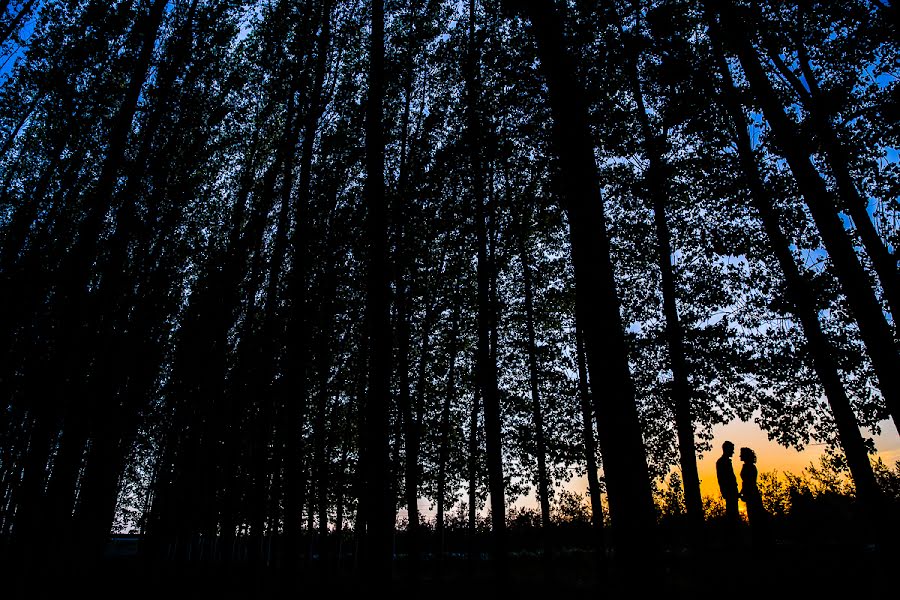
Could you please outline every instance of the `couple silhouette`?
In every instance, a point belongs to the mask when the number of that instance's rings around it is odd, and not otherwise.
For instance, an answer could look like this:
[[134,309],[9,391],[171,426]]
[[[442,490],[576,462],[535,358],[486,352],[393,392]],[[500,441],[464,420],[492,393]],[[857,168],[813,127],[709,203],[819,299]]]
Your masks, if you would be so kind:
[[756,462],[757,458],[755,452],[747,447],[741,447],[739,456],[743,464],[740,472],[741,486],[739,490],[731,459],[734,454],[735,446],[731,441],[725,441],[722,445],[722,455],[716,462],[716,472],[720,491],[725,502],[725,514],[729,535],[734,535],[740,521],[738,500],[744,500],[754,544],[764,542],[764,531],[767,514],[763,505],[757,481],[758,473]]

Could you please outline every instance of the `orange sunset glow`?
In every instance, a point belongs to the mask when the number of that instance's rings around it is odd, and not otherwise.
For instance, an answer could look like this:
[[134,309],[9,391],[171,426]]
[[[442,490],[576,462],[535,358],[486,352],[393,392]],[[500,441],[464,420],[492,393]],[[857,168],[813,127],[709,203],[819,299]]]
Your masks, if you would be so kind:
[[[781,473],[788,472],[799,474],[812,463],[817,465],[820,457],[824,451],[824,445],[811,445],[800,451],[782,446],[768,438],[767,434],[752,422],[736,421],[714,427],[713,449],[698,456],[698,466],[701,483],[701,492],[703,496],[720,497],[715,471],[715,461],[721,454],[721,444],[726,440],[732,441],[738,449],[744,445],[755,450],[758,458],[757,465],[760,472],[777,471]],[[889,466],[900,459],[900,436],[891,421],[884,421],[881,425],[882,432],[873,438],[879,456]],[[740,470],[741,463],[736,453],[732,460],[736,472]]]
[[[825,449],[824,445],[812,444],[799,451],[792,448],[787,448],[769,439],[766,433],[753,422],[734,421],[727,424],[714,426],[713,431],[712,450],[698,454],[698,469],[701,482],[701,495],[719,499],[720,495],[715,470],[715,462],[721,454],[721,444],[728,439],[736,445],[736,451],[732,461],[736,475],[740,471],[741,465],[737,450],[744,446],[752,448],[757,454],[757,467],[761,473],[776,471],[780,473],[790,472],[799,475],[811,464],[818,466],[819,460]],[[881,432],[878,436],[865,435],[874,438],[877,455],[890,467],[900,459],[900,436],[891,421],[887,420],[881,423]],[[565,487],[571,491],[584,492],[587,488],[587,480],[583,477],[575,477]],[[519,499],[515,505],[533,508],[538,505],[532,494],[527,497]],[[741,511],[745,510],[742,502]]]
[[900,543],[900,0],[0,0],[0,600],[49,600],[82,595],[97,600],[375,598],[703,598],[896,598]]

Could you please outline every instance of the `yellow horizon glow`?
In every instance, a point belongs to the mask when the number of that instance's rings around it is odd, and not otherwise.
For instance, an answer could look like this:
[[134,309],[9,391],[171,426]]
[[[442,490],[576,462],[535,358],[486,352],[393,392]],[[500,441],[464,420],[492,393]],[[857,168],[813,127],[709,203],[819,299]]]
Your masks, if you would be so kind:
[[[757,467],[760,473],[775,471],[782,473],[789,472],[799,475],[811,464],[818,466],[819,460],[825,449],[825,445],[811,445],[800,451],[782,446],[768,438],[767,434],[754,422],[733,421],[728,424],[713,426],[712,450],[698,456],[698,470],[701,483],[701,495],[721,498],[715,472],[715,462],[721,455],[721,444],[727,440],[733,442],[736,449],[732,460],[736,475],[740,470],[739,449],[746,446],[753,449],[757,455]],[[881,424],[881,434],[873,437],[878,455],[890,468],[900,457],[900,436],[892,421],[885,421]]]
[[[732,458],[735,474],[739,476],[741,465],[739,449],[744,446],[752,448],[757,453],[757,467],[760,473],[776,471],[781,474],[788,472],[799,475],[810,465],[818,466],[825,449],[824,445],[810,445],[800,451],[782,446],[768,438],[767,434],[753,421],[743,422],[739,421],[713,426],[712,450],[698,454],[698,472],[701,482],[701,496],[721,499],[715,471],[715,462],[721,455],[721,444],[727,440],[735,444],[735,454]],[[873,437],[878,455],[890,469],[900,458],[900,435],[891,420],[880,422],[881,434],[874,436],[864,431],[864,437]],[[587,478],[579,475],[562,486],[566,489],[578,493],[587,493]],[[515,505],[532,508],[538,505],[533,492],[527,496],[517,499]],[[744,510],[742,502],[739,509]],[[676,467],[673,471],[681,471]]]

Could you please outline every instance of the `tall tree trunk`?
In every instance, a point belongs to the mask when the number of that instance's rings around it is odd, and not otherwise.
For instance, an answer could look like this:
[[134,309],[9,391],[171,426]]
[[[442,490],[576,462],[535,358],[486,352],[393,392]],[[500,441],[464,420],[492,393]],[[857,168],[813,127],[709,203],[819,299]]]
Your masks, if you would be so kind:
[[492,357],[490,333],[494,321],[490,290],[491,265],[488,261],[488,238],[484,195],[485,177],[481,153],[481,120],[479,108],[478,51],[475,36],[475,0],[469,0],[469,45],[466,64],[467,113],[468,117],[467,131],[469,148],[477,251],[477,288],[478,306],[477,379],[481,397],[484,404],[486,447],[494,550],[494,557],[501,577],[505,568],[506,550],[505,496],[502,457],[502,428],[496,364]]
[[[75,455],[68,458],[69,466],[60,472],[62,484],[48,498],[51,505],[56,505],[56,531],[64,538],[73,511],[74,477],[78,470],[88,424],[91,437],[76,514],[78,546],[72,549],[82,557],[96,559],[101,553],[112,524],[121,475],[162,357],[153,336],[155,324],[168,317],[163,308],[169,305],[167,286],[154,279],[159,265],[143,257],[153,257],[153,215],[160,217],[159,225],[174,226],[173,210],[160,214],[152,210],[146,219],[141,219],[138,201],[141,185],[148,180],[161,181],[166,157],[181,164],[184,171],[191,172],[197,165],[189,161],[197,155],[208,140],[204,135],[194,136],[185,148],[169,143],[154,157],[153,143],[168,106],[175,78],[182,72],[190,57],[191,35],[198,0],[193,0],[186,16],[173,35],[168,59],[157,76],[156,102],[119,197],[116,227],[109,237],[96,268],[100,275],[100,286],[91,298],[88,313],[90,338],[83,351],[93,354],[92,382],[88,382],[85,395],[96,398],[93,414],[81,407],[69,411],[74,429],[64,435],[74,437]],[[148,203],[154,207],[167,205],[163,194],[155,189]],[[143,281],[144,293],[135,292],[135,281]],[[145,358],[128,363],[126,356]]]
[[[406,470],[407,474],[407,505],[417,503],[421,478],[421,469],[420,465],[423,423],[426,399],[425,394],[428,382],[427,371],[432,352],[431,347],[432,332],[437,304],[432,298],[430,290],[425,296],[425,314],[421,326],[421,342],[419,353],[418,375],[410,413],[411,419],[405,435],[407,442]],[[416,506],[416,528],[409,542],[412,560],[410,568],[417,568],[423,543],[423,536],[419,522],[419,512]]]
[[[102,227],[113,198],[115,184],[125,157],[125,148],[132,131],[132,122],[137,111],[140,94],[148,73],[154,47],[163,19],[163,11],[168,0],[156,0],[150,7],[147,15],[136,18],[131,34],[136,45],[136,56],[129,74],[124,96],[116,111],[110,126],[107,149],[97,181],[87,200],[87,216],[79,223],[75,246],[66,254],[56,273],[57,289],[52,310],[60,326],[54,334],[56,366],[48,362],[48,371],[53,373],[54,385],[41,386],[46,390],[39,402],[44,405],[64,410],[71,401],[67,384],[75,378],[83,361],[83,353],[79,352],[80,333],[85,321],[81,316],[88,292],[87,287],[100,240]],[[34,464],[41,464],[45,470],[50,450],[45,446],[51,441],[48,437],[42,440],[34,437],[30,452],[36,454]],[[44,511],[45,494],[40,493],[28,499],[28,509],[21,512],[24,521],[29,521],[31,511],[38,515]],[[35,428],[42,437],[59,427],[48,423]],[[27,486],[27,490],[42,490],[43,484],[34,483],[37,487]],[[28,469],[26,476],[30,477],[39,475],[34,469]]]
[[366,519],[365,560],[369,579],[376,589],[386,588],[390,585],[392,548],[393,512],[389,481],[389,417],[391,402],[392,345],[387,237],[388,229],[388,212],[384,183],[384,144],[383,121],[384,75],[384,0],[371,0],[372,22],[369,44],[370,54],[366,116],[366,170],[365,193],[367,210],[368,262],[366,305],[369,346],[368,366],[369,378],[363,446],[366,477],[363,498]]
[[684,496],[689,526],[693,537],[699,535],[704,519],[696,452],[691,404],[691,392],[684,343],[684,333],[677,307],[677,291],[672,260],[671,233],[665,212],[670,192],[669,178],[670,168],[663,155],[667,140],[664,132],[655,132],[645,103],[639,72],[638,57],[629,54],[627,60],[628,76],[637,107],[637,112],[642,134],[644,151],[649,163],[645,174],[644,181],[654,215],[654,222],[657,239],[657,258],[660,271],[666,341],[672,375],[671,400],[674,414],[684,489]]
[[845,454],[860,499],[876,519],[881,516],[882,499],[852,407],[840,377],[835,357],[837,353],[822,328],[818,317],[817,304],[809,284],[803,275],[790,250],[790,244],[781,227],[779,215],[766,188],[752,149],[751,140],[745,124],[746,117],[740,103],[731,73],[721,48],[721,31],[712,14],[711,3],[706,2],[705,6],[709,23],[709,30],[718,69],[723,81],[723,100],[732,124],[742,172],[751,194],[751,199],[766,232],[771,250],[775,255],[784,276],[793,311],[799,320],[807,341],[807,347],[812,356],[813,366],[822,385],[837,426],[841,446]]
[[[868,201],[860,194],[850,170],[850,157],[847,149],[838,137],[831,121],[831,115],[826,114],[822,108],[821,92],[802,43],[798,41],[799,63],[805,79],[810,88],[811,96],[810,112],[814,129],[819,140],[824,148],[827,160],[832,172],[842,204],[852,218],[854,225],[881,283],[887,303],[895,320],[900,316],[900,274],[898,270],[896,257],[892,256],[879,235],[868,213]],[[895,338],[900,333],[895,324]]]
[[447,474],[450,448],[450,424],[452,404],[456,394],[456,365],[458,350],[458,344],[460,313],[459,300],[458,296],[454,305],[451,330],[448,351],[450,361],[447,373],[447,385],[442,404],[440,422],[440,439],[437,481],[437,491],[435,533],[438,546],[438,559],[442,564],[445,554],[445,514]]
[[[802,104],[809,111],[809,121],[816,138],[824,152],[825,158],[836,184],[836,190],[842,206],[852,218],[855,228],[876,272],[892,315],[900,315],[900,275],[897,268],[897,261],[891,254],[875,227],[868,213],[868,201],[860,194],[850,170],[850,154],[839,138],[832,121],[834,117],[825,107],[816,76],[811,67],[804,43],[798,34],[796,41],[799,67],[803,75],[802,82],[784,62],[773,42],[763,33],[764,39],[763,45],[768,57],[798,95]],[[895,338],[900,336],[900,331],[895,327],[894,332]],[[801,15],[801,29],[803,19]]]
[[809,208],[835,269],[871,359],[887,407],[896,427],[900,430],[900,361],[891,331],[875,295],[871,281],[854,250],[852,242],[836,210],[836,203],[809,158],[769,81],[751,42],[745,25],[731,2],[718,6],[722,26],[731,40],[754,95],[760,104],[764,115],[773,131],[779,147]]
[[23,112],[15,127],[10,132],[0,150],[0,159],[4,158],[21,132],[22,128],[31,117],[44,95],[41,91],[38,91],[29,105]]
[[[410,577],[414,579],[418,577],[419,548],[418,543],[419,528],[418,497],[418,439],[409,377],[410,363],[410,306],[409,291],[402,281],[396,288],[397,317],[396,326],[397,350],[397,375],[398,383],[397,402],[402,422],[403,439],[405,448],[403,469],[404,479],[404,503],[407,508],[407,539]],[[401,257],[404,250],[398,248]],[[398,262],[403,261],[398,256]],[[398,270],[404,269],[398,265]]]
[[655,532],[655,513],[641,428],[628,361],[628,351],[619,304],[586,104],[578,83],[575,62],[564,35],[564,23],[552,0],[536,0],[529,2],[512,2],[513,6],[521,7],[531,23],[548,88],[556,151],[560,158],[576,283],[576,317],[583,327],[587,363],[591,374],[592,398],[598,421],[598,430],[608,492],[614,544],[625,558],[637,558]]
[[320,9],[320,25],[316,48],[315,74],[302,134],[299,175],[294,210],[294,227],[290,243],[294,253],[285,291],[291,305],[286,327],[285,365],[281,395],[287,422],[282,424],[282,439],[285,455],[285,559],[288,565],[296,565],[300,555],[300,538],[302,534],[302,510],[305,502],[306,480],[302,465],[304,442],[302,433],[306,410],[309,353],[308,346],[309,334],[307,288],[310,235],[309,207],[312,195],[311,180],[314,144],[323,108],[323,96],[328,54],[331,43],[331,20],[333,4],[331,0],[323,0]]
[[[321,302],[319,321],[318,365],[317,370],[319,380],[317,393],[316,416],[314,424],[315,438],[315,469],[314,486],[317,492],[317,502],[319,538],[324,545],[328,532],[328,497],[330,473],[331,469],[328,448],[329,427],[328,422],[330,387],[329,383],[332,365],[332,355],[330,337],[334,331],[335,310],[334,303],[337,284],[334,259],[327,256],[320,293]],[[329,247],[331,242],[330,235],[324,246]],[[320,550],[320,555],[325,555],[324,551]]]
[[[249,364],[239,376],[246,380],[238,393],[242,396],[256,397],[256,414],[251,416],[253,436],[249,441],[251,457],[251,477],[254,482],[250,489],[249,508],[251,523],[251,559],[261,565],[266,559],[265,542],[267,533],[272,529],[267,517],[273,504],[272,463],[270,444],[275,415],[272,381],[275,373],[276,345],[276,314],[279,298],[279,290],[290,232],[289,218],[294,185],[294,163],[301,122],[295,103],[296,88],[292,88],[288,102],[285,131],[279,145],[280,165],[280,204],[268,280],[261,307],[253,306],[245,319],[245,330],[242,339],[249,347],[238,346],[239,360]],[[250,276],[251,288],[247,295],[251,298],[255,297],[257,284],[262,278],[263,263],[261,247],[256,247]],[[274,196],[276,191],[270,187],[264,193]],[[220,482],[216,487],[220,489],[225,486]],[[223,479],[230,474],[223,471]]]
[[550,513],[549,480],[547,469],[546,443],[543,411],[540,398],[535,323],[535,316],[531,256],[527,247],[528,224],[523,208],[520,220],[517,241],[523,276],[524,299],[526,322],[527,350],[529,370],[529,383],[531,398],[532,417],[536,446],[538,469],[538,491],[545,558],[549,558],[552,552],[551,539],[551,530],[552,526]]
[[604,543],[602,534],[604,519],[598,471],[597,457],[597,447],[594,432],[594,425],[593,412],[589,388],[588,377],[581,330],[576,321],[576,360],[578,372],[578,393],[584,434],[584,445],[591,510],[591,521],[594,528],[598,532],[597,541],[600,550],[603,550]]
[[[336,541],[335,552],[337,567],[340,568],[343,554],[344,529],[345,511],[345,488],[347,481],[346,473],[349,461],[350,443],[350,434],[349,427],[345,425],[342,429],[341,444],[341,456],[338,467],[337,480],[335,484],[336,489],[335,528]],[[347,415],[345,423],[350,420]]]
[[467,468],[468,474],[468,513],[467,526],[469,541],[468,556],[471,567],[476,558],[477,538],[478,476],[480,459],[478,434],[479,430],[478,419],[481,408],[481,396],[480,387],[475,388],[469,418],[468,460]]
[[404,108],[401,118],[399,175],[394,200],[393,212],[396,232],[395,257],[394,261],[397,317],[395,334],[397,342],[398,405],[401,415],[405,446],[404,461],[404,488],[407,511],[407,540],[409,563],[408,570],[412,579],[416,580],[419,575],[419,531],[420,527],[418,506],[419,470],[419,438],[410,385],[411,304],[410,291],[406,282],[412,280],[414,267],[407,244],[408,230],[410,226],[407,208],[408,183],[410,176],[410,122],[413,81],[413,56],[411,48],[407,48],[408,58],[403,75]]

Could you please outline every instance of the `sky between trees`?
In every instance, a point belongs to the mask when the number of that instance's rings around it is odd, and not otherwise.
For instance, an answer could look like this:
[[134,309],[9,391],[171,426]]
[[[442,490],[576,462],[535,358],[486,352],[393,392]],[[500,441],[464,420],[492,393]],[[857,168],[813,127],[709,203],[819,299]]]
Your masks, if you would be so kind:
[[[897,8],[879,0],[691,2],[684,0],[396,2],[344,0],[50,0],[0,2],[0,199],[3,361],[0,376],[0,532],[9,547],[49,529],[96,549],[123,510],[153,539],[271,538],[352,526],[383,542],[390,517],[426,498],[441,516],[460,504],[502,515],[506,502],[536,495],[546,525],[556,483],[586,476],[595,516],[606,498],[614,526],[641,533],[653,520],[651,496],[674,467],[683,473],[687,511],[695,521],[724,432],[739,446],[757,444],[761,470],[789,468],[747,429],[723,425],[749,419],[785,448],[829,447],[842,456],[862,503],[876,512],[883,508],[868,459],[876,449],[896,452],[900,397],[900,361],[894,315],[899,309]],[[493,519],[499,548],[504,519]]]

